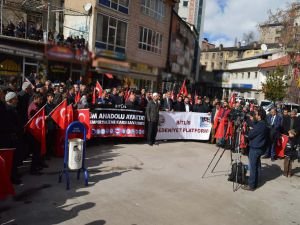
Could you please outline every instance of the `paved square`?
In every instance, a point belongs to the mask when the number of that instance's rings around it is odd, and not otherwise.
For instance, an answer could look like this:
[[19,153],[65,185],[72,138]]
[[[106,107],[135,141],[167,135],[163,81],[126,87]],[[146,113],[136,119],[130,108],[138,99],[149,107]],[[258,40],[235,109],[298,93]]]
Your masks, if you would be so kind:
[[[299,208],[300,204],[300,188],[299,169],[295,169],[296,175],[290,178],[283,177],[281,174],[282,160],[272,164],[270,160],[263,160],[263,166],[261,180],[262,186],[252,193],[240,189],[236,192],[232,192],[232,183],[227,181],[227,176],[230,166],[230,155],[228,151],[223,156],[214,173],[209,172],[204,180],[201,177],[216,150],[215,146],[204,143],[194,142],[163,142],[158,146],[151,147],[140,143],[125,143],[121,144],[105,143],[89,147],[86,162],[90,171],[90,183],[89,187],[84,187],[83,180],[77,181],[75,173],[71,173],[71,190],[65,191],[65,183],[58,184],[58,171],[62,166],[62,159],[54,159],[49,162],[50,168],[45,170],[45,175],[38,177],[24,175],[24,186],[17,187],[18,196],[15,200],[9,199],[0,203],[0,224],[37,225],[52,224],[123,225],[239,225],[268,224],[277,225],[300,224]],[[299,166],[295,161],[294,167]],[[244,156],[244,161],[248,161]]]

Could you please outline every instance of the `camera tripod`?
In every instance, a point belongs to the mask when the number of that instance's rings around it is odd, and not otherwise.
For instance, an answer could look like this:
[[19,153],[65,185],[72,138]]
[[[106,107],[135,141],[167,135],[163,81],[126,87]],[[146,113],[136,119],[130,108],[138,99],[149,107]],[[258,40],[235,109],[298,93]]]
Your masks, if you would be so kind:
[[[241,186],[241,184],[239,184],[244,182],[239,182],[239,175],[240,173],[244,174],[245,170],[244,166],[242,166],[239,169],[239,165],[241,165],[241,155],[240,142],[242,130],[242,123],[240,123],[237,129],[234,129],[234,137],[230,136],[229,136],[228,140],[228,144],[230,151],[230,159],[231,171],[232,169],[230,176],[233,172],[233,165],[237,165],[234,167],[236,168],[234,173],[235,173],[232,181],[233,183],[233,192],[237,191]],[[209,163],[205,171],[202,176],[202,178],[204,178],[207,172],[211,167],[211,166],[218,154],[221,149],[222,149],[222,151],[218,159],[215,163],[210,173],[214,173],[215,169],[223,156],[226,150],[228,150],[226,144],[223,146],[219,146],[213,157]]]

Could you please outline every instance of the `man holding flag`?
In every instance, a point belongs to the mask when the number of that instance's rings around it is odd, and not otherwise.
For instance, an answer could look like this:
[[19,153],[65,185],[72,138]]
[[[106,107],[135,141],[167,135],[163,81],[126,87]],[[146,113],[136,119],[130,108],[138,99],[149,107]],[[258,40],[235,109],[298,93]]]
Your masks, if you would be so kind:
[[33,175],[41,175],[40,169],[48,167],[42,159],[42,157],[46,152],[46,138],[45,115],[45,106],[41,107],[42,102],[44,98],[39,94],[35,94],[33,97],[33,102],[29,105],[28,112],[28,116],[29,120],[25,126],[25,131],[29,132],[28,138],[29,146],[32,151],[32,160],[30,172]]

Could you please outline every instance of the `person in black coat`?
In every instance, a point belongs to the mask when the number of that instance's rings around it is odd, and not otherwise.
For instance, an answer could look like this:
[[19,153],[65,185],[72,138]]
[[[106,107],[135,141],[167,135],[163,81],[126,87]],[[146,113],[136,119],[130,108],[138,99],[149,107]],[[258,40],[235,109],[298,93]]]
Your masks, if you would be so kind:
[[56,125],[52,118],[49,115],[53,110],[55,107],[54,102],[53,104],[54,99],[54,95],[52,92],[48,92],[50,93],[47,93],[47,100],[45,108],[46,120],[46,159],[50,159],[52,155],[53,157],[54,155],[54,141],[52,140],[55,140]]
[[285,110],[284,111],[284,115],[282,121],[282,133],[286,135],[289,135],[289,131],[292,130],[294,130],[296,134],[295,137],[296,141],[297,139],[298,144],[300,144],[300,119],[297,115],[298,112],[295,108],[293,111],[292,109],[290,116],[286,115]]
[[2,115],[5,119],[5,124],[1,124],[1,126],[5,126],[4,129],[6,130],[5,134],[2,134],[2,137],[5,137],[6,141],[6,146],[2,146],[4,147],[9,148],[15,148],[11,173],[11,177],[12,183],[16,184],[20,184],[21,182],[20,178],[19,177],[17,169],[20,164],[21,164],[23,159],[22,142],[21,142],[23,134],[23,125],[22,125],[19,112],[17,110],[18,98],[16,93],[14,92],[8,92],[5,97],[6,104],[5,106],[5,110],[6,110],[4,115]]
[[174,105],[174,111],[179,112],[185,112],[185,107],[183,101],[182,96],[179,96],[177,99],[177,100]]
[[31,100],[32,94],[32,85],[29,83],[31,82],[24,82],[22,85],[22,92],[21,90],[18,94],[18,104],[17,109],[20,115],[21,119],[22,126],[26,124],[28,120],[27,115],[27,111]]
[[250,129],[249,134],[248,132],[249,146],[250,147],[249,154],[250,174],[248,182],[248,186],[243,187],[243,189],[247,190],[252,191],[256,189],[258,184],[258,171],[261,164],[260,162],[260,158],[264,153],[266,150],[268,135],[268,128],[263,116],[265,114],[260,110],[259,110],[255,112],[255,120],[257,121]]
[[148,128],[147,137],[147,141],[150,146],[151,146],[156,143],[155,142],[157,133],[158,122],[159,120],[159,103],[158,101],[159,97],[158,93],[153,93],[152,100],[147,104],[146,111],[146,116]]

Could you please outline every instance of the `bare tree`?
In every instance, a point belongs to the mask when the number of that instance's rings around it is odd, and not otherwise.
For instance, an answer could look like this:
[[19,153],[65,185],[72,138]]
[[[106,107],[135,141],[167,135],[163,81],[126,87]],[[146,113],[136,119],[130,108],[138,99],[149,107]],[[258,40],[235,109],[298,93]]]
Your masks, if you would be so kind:
[[282,47],[283,51],[288,55],[289,59],[289,72],[288,76],[290,77],[289,84],[288,95],[288,100],[294,101],[300,103],[300,84],[299,79],[300,57],[300,3],[292,3],[287,5],[286,9],[279,9],[274,12],[270,11],[269,14],[269,19],[264,24],[280,24],[280,29],[281,27],[279,42]]
[[255,35],[253,31],[249,31],[249,32],[243,34],[243,40],[244,40],[246,45],[248,45],[252,42],[254,41],[255,37]]

